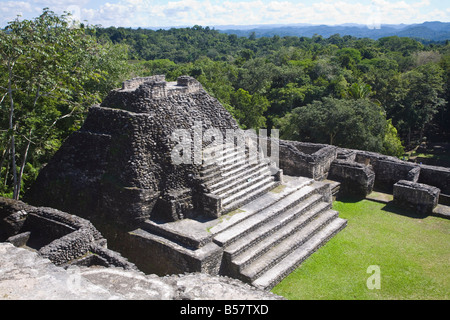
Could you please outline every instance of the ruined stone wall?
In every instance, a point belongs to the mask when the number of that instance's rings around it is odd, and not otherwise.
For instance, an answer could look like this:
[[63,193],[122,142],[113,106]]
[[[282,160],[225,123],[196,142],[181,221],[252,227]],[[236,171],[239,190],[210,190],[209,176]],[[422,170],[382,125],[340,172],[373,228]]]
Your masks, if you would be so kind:
[[134,265],[130,263],[118,253],[112,251],[107,248],[107,241],[91,222],[82,218],[48,207],[34,207],[19,201],[0,197],[0,242],[9,242],[18,247],[23,247],[34,250],[43,257],[48,259],[56,265],[90,265],[113,266],[131,269],[137,269]]
[[317,180],[327,178],[341,183],[341,193],[363,196],[369,194],[374,189],[392,193],[395,185],[398,181],[402,180],[429,185],[440,189],[440,203],[450,205],[450,168],[425,165],[403,161],[397,158],[373,152],[342,148],[320,144],[315,144],[300,142],[279,140],[280,168],[288,175],[312,177]]
[[402,180],[417,181],[419,173],[419,165],[397,159],[398,158],[382,155],[377,153],[355,150],[355,161],[362,164],[371,165],[375,173],[375,188],[388,192],[392,192],[393,186],[397,181]]
[[420,173],[417,182],[426,184],[431,185],[437,187],[441,190],[441,193],[445,194],[450,196],[450,168],[441,167],[425,165],[419,165],[420,169]]
[[302,176],[309,177],[318,180],[324,179],[327,175],[329,169],[332,162],[336,157],[336,147],[322,144],[316,144],[293,141],[279,140],[279,165],[285,175]]
[[434,208],[437,206],[440,192],[439,188],[433,187],[429,185],[403,180],[401,180],[394,184],[393,192],[394,202],[398,205],[412,210],[417,213],[422,214],[431,214]]
[[348,194],[360,197],[365,197],[372,192],[375,179],[375,174],[371,166],[364,165],[359,163],[341,159],[337,159],[332,162],[327,178],[336,181],[340,182],[340,193],[348,195]]

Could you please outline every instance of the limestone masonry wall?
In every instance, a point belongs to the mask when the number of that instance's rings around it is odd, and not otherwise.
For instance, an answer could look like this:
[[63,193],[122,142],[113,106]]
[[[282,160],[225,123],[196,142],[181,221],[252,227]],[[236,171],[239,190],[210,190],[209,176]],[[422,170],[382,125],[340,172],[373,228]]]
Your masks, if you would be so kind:
[[394,186],[393,191],[394,201],[399,205],[413,210],[418,213],[423,214],[431,214],[434,208],[437,206],[440,192],[439,188],[434,187],[427,185],[404,180],[399,180]]
[[280,140],[279,145],[279,157],[280,167],[286,175],[303,176],[313,178],[320,181],[326,177],[332,161],[336,158],[336,147],[327,145],[308,143],[293,141]]
[[137,269],[118,253],[107,249],[107,241],[89,221],[52,208],[31,206],[19,201],[0,197],[0,242],[9,242],[18,247],[25,247],[36,251],[43,257],[48,259],[57,265],[83,265],[87,266],[94,265],[121,267],[127,269]]
[[390,193],[394,191],[394,185],[401,180],[428,185],[440,189],[439,203],[450,204],[450,168],[425,165],[403,161],[397,158],[373,152],[342,148],[326,145],[281,140],[279,143],[280,147],[280,167],[286,175],[303,176],[309,177],[319,180],[327,178],[341,183],[341,193],[359,195],[364,197],[374,189]]

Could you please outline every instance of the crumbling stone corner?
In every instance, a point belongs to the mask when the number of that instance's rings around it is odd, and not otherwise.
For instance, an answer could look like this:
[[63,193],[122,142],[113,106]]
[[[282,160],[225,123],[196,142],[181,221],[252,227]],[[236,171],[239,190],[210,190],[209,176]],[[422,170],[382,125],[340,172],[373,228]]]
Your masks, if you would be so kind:
[[431,186],[425,184],[417,183],[405,180],[401,180],[394,184],[393,194],[394,198],[394,202],[398,205],[406,208],[411,209],[420,214],[431,214],[434,208],[437,206],[439,198],[440,190],[439,188]]

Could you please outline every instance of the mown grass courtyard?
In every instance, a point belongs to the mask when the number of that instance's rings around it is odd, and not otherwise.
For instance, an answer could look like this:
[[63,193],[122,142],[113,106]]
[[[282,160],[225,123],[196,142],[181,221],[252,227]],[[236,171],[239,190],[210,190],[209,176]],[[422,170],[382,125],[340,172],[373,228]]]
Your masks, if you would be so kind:
[[271,291],[292,300],[306,299],[345,300],[353,299],[362,300],[394,299],[403,300],[449,299],[450,289],[450,277],[448,271],[450,264],[450,220],[433,216],[418,216],[394,206],[392,202],[384,203],[368,200],[343,199],[334,202],[334,209],[339,212],[340,217],[348,220],[347,227],[316,252]]

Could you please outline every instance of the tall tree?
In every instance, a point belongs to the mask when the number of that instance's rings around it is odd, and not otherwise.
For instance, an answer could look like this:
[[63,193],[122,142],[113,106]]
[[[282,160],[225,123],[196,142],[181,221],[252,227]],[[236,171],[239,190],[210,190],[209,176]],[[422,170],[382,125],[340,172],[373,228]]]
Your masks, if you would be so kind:
[[387,125],[386,119],[378,105],[366,99],[350,100],[340,100],[333,98],[324,98],[323,101],[316,101],[304,107],[300,107],[295,109],[284,117],[278,120],[277,125],[280,129],[281,133],[281,138],[295,140],[329,144],[343,147],[381,152],[383,149],[383,143]]
[[[99,67],[102,61],[107,61],[110,52],[96,42],[95,38],[87,34],[86,26],[81,25],[77,27],[71,23],[68,15],[59,16],[46,8],[40,16],[32,20],[22,20],[18,18],[8,24],[6,28],[0,32],[0,71],[5,74],[0,85],[2,92],[0,122],[7,132],[2,137],[1,146],[3,155],[2,166],[9,159],[12,176],[12,198],[19,199],[25,168],[39,166],[60,146],[61,140],[79,124],[88,106],[99,100],[101,93],[109,89],[100,84],[106,79],[107,72]],[[5,169],[5,182],[8,179]],[[110,65],[109,71],[113,73],[113,69]]]
[[408,144],[411,144],[413,135],[415,135],[419,140],[423,137],[426,127],[430,124],[440,107],[444,106],[446,102],[443,98],[444,88],[443,71],[438,64],[430,63],[417,68],[401,75],[401,79],[400,86],[398,90],[399,95],[394,103],[387,110],[391,115],[395,125],[400,129]]
[[238,122],[243,129],[255,129],[264,128],[266,124],[266,119],[264,115],[269,107],[269,102],[265,97],[258,94],[250,95],[249,92],[242,89],[238,89],[235,93],[232,94],[231,101],[232,106],[235,108],[235,116]]

